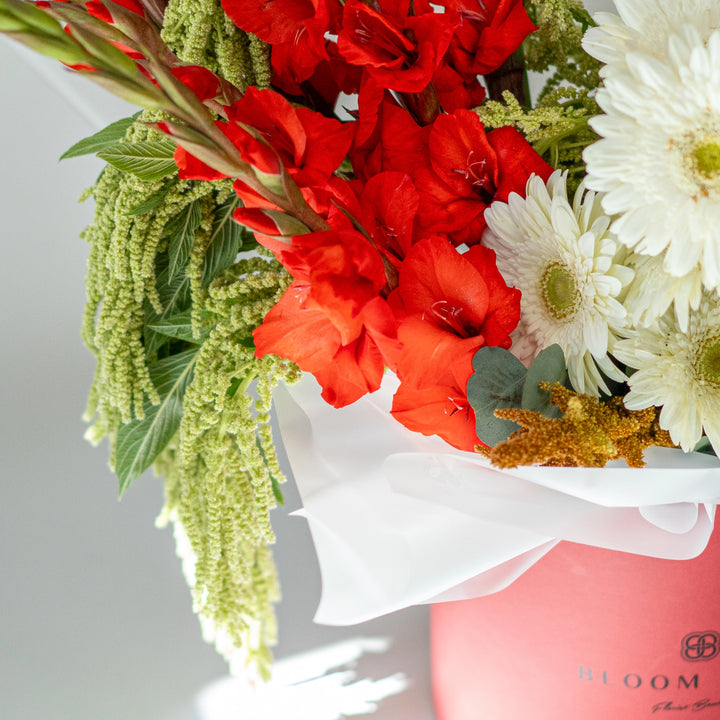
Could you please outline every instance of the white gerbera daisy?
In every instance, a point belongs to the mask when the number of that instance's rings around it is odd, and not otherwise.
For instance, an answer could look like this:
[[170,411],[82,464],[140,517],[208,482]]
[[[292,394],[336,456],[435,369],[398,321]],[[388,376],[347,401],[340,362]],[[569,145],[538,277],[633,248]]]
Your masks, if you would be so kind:
[[601,73],[606,78],[616,67],[625,65],[628,54],[638,51],[664,60],[669,37],[685,24],[693,25],[700,33],[703,43],[707,41],[712,33],[720,27],[720,4],[715,0],[614,0],[619,15],[601,12],[595,14],[596,27],[588,29],[582,41],[583,48],[588,54],[606,64]]
[[663,256],[649,256],[629,253],[624,263],[634,270],[635,276],[630,284],[624,297],[623,303],[628,313],[628,324],[632,327],[649,326],[672,306],[679,327],[683,331],[687,330],[690,310],[697,311],[703,294],[702,268],[698,265],[686,275],[679,277],[672,276],[663,270]]
[[[609,378],[622,382],[625,378],[608,356],[620,331],[626,325],[626,311],[617,299],[634,274],[632,270],[620,264],[619,259],[625,252],[609,232],[610,219],[603,214],[597,194],[578,188],[571,208],[566,195],[566,175],[556,170],[545,185],[539,176],[532,175],[527,184],[525,200],[513,192],[506,203],[496,202],[484,213],[488,228],[483,237],[483,242],[497,252],[497,266],[507,282],[521,290],[521,326],[526,347],[532,341],[535,352],[557,343],[564,352],[571,383],[578,392],[599,395],[598,389],[609,392],[599,369]],[[523,346],[523,355],[528,354],[528,348]]]
[[629,377],[630,390],[624,401],[627,408],[633,410],[662,405],[659,422],[661,427],[669,431],[672,439],[686,451],[691,451],[700,439],[704,430],[715,451],[720,453],[720,298],[706,293],[696,312],[691,313],[686,333],[679,328],[672,313],[668,313],[650,327],[633,332],[630,338],[619,341],[615,347],[616,357],[637,371]]
[[592,119],[591,126],[603,139],[587,148],[583,156],[588,169],[587,186],[605,193],[602,206],[608,214],[621,216],[611,226],[620,241],[643,255],[657,255],[664,252],[664,268],[669,274],[679,277],[686,275],[699,264],[703,270],[703,284],[709,289],[720,288],[720,31],[713,32],[705,46],[699,30],[687,24],[668,40],[668,59],[664,63],[646,54],[634,52],[627,57],[627,66],[607,77],[605,88],[598,91],[597,101],[606,114]]

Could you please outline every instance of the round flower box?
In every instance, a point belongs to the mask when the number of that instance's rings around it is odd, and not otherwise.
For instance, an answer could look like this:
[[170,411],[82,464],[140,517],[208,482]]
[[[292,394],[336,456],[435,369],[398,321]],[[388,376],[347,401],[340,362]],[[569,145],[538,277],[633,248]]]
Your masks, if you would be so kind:
[[706,550],[697,558],[685,561],[658,559],[563,541],[505,590],[477,599],[437,604],[432,608],[432,656],[434,693],[438,720],[585,720],[720,717],[720,533],[714,533]]

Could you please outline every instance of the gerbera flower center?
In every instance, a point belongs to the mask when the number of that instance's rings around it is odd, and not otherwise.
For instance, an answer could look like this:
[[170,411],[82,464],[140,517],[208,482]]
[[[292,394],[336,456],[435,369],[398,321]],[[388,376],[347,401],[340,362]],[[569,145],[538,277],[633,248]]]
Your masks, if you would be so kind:
[[670,147],[676,150],[681,170],[681,187],[696,201],[704,197],[712,197],[716,199],[720,196],[720,123],[715,119],[707,119],[695,130],[684,134],[670,141]]
[[541,284],[546,307],[555,318],[563,320],[572,316],[576,308],[577,292],[576,284],[573,276],[566,267],[556,264],[551,264],[546,267],[542,279]]
[[709,176],[713,176],[720,172],[720,144],[714,139],[710,139],[699,144],[695,149],[694,154],[698,171],[703,174]]
[[720,337],[712,337],[704,343],[700,351],[698,361],[698,372],[701,378],[709,383],[720,387]]

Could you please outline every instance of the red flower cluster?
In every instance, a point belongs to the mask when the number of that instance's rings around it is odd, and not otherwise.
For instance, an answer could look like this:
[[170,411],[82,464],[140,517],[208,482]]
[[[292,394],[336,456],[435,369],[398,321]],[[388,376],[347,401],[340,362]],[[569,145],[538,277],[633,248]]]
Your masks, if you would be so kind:
[[431,5],[427,0],[376,0],[372,3],[350,0],[222,0],[223,8],[239,27],[272,45],[273,84],[288,94],[301,96],[306,83],[326,98],[337,97],[337,91],[355,92],[368,80],[378,87],[402,93],[420,93],[433,81],[446,111],[479,104],[484,95],[476,76],[496,70],[534,28],[520,0],[442,0]]
[[[510,347],[510,334],[519,320],[520,292],[507,286],[496,267],[494,253],[480,245],[484,211],[495,199],[506,200],[510,192],[522,193],[532,172],[547,178],[552,170],[515,129],[505,128],[486,133],[476,113],[466,108],[483,97],[476,75],[498,66],[533,28],[518,0],[448,0],[442,14],[423,0],[379,0],[372,4],[349,0],[224,0],[224,8],[240,27],[271,43],[275,86],[292,96],[321,97],[333,103],[339,92],[359,92],[356,122],[343,122],[290,102],[277,91],[249,88],[241,99],[225,108],[217,126],[255,173],[253,181],[237,179],[234,188],[243,202],[235,219],[256,231],[257,240],[272,250],[293,277],[292,285],[254,333],[257,354],[274,353],[292,360],[321,383],[325,400],[339,408],[378,388],[387,367],[401,380],[391,413],[411,430],[439,435],[458,448],[470,450],[479,442],[465,389],[476,350],[485,345]],[[175,155],[182,178],[212,179],[223,176],[181,148]],[[312,229],[283,205],[290,183],[316,219]],[[190,72],[180,78],[201,98],[215,91],[206,77]],[[440,100],[434,117],[416,111],[428,92]],[[335,172],[347,157],[353,171]]]

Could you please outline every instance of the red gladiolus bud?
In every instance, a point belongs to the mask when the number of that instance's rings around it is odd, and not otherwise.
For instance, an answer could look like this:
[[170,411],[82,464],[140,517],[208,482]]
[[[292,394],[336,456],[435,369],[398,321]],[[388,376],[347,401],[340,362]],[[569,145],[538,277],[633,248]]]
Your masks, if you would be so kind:
[[301,221],[281,211],[263,208],[238,208],[234,214],[234,220],[254,231],[270,236],[291,237],[311,232]]

